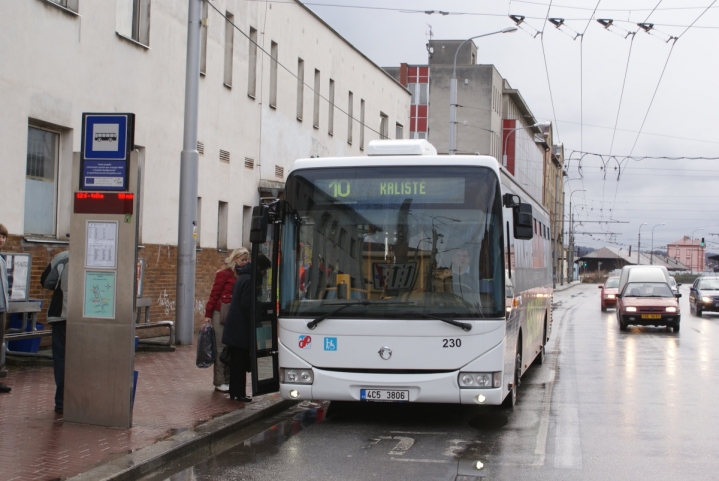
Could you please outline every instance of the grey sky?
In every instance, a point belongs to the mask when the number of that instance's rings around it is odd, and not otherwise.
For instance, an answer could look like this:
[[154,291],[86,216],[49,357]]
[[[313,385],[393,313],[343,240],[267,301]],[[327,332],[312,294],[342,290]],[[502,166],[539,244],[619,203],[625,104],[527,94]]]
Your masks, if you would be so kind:
[[[719,54],[719,1],[705,12],[713,0],[464,0],[312,0],[308,6],[378,65],[426,64],[429,24],[435,39],[462,39],[501,29],[514,23],[506,15],[525,15],[524,31],[477,39],[478,63],[494,64],[514,88],[518,88],[538,119],[555,121],[555,138],[564,143],[569,165],[568,190],[584,189],[573,196],[575,220],[618,220],[630,223],[602,224],[594,223],[574,224],[577,232],[615,232],[619,235],[578,235],[577,244],[595,247],[616,245],[636,247],[639,227],[642,222],[642,246],[649,249],[652,226],[666,223],[654,229],[655,249],[703,227],[694,237],[706,237],[709,250],[719,251],[719,229],[719,160],[628,160],[624,157],[719,157],[719,141],[715,120],[719,107]],[[607,165],[606,181],[600,157],[586,155],[580,163],[581,151],[602,154]],[[559,31],[546,18],[565,18],[565,26]],[[651,36],[638,28],[638,22],[654,23]],[[598,23],[596,18],[615,20],[608,32]],[[445,11],[450,15],[410,13],[417,10]],[[623,166],[619,182],[615,169],[619,160]],[[633,38],[624,35],[639,30]],[[583,39],[572,37],[584,31]],[[450,108],[432,104],[431,108]],[[545,32],[533,38],[537,30]],[[670,36],[681,38],[667,42]]]

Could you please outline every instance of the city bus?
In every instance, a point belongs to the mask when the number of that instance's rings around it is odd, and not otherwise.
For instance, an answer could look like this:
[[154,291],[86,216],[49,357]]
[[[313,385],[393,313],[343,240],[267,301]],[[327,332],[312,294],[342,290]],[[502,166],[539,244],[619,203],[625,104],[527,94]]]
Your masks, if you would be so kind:
[[283,398],[298,400],[363,401],[448,403],[515,406],[520,378],[532,363],[544,363],[545,347],[551,331],[552,270],[548,212],[492,157],[480,155],[440,156],[427,140],[387,140],[370,142],[363,157],[299,159],[292,164],[282,199],[264,199],[253,210],[251,233],[253,263],[262,254],[272,260],[272,267],[261,279],[255,272],[252,310],[256,324],[251,354],[254,395],[279,391]]

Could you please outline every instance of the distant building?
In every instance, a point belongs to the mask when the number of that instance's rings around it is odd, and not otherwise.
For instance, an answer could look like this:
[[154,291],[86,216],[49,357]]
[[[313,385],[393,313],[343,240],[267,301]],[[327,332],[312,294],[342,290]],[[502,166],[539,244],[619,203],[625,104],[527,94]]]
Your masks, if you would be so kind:
[[621,248],[611,247],[603,247],[577,258],[575,262],[581,273],[588,272],[611,272],[612,270],[619,269],[626,265],[651,265],[664,266],[670,271],[678,272],[689,271],[690,269],[688,265],[684,264],[673,258],[656,254],[652,255],[648,253],[639,253],[639,257],[635,251],[630,255],[628,251]]
[[555,281],[560,284],[565,258],[562,234],[564,203],[564,149],[562,145],[553,145],[553,126],[534,127],[538,122],[518,90],[512,88],[508,81],[502,77],[494,65],[477,65],[477,46],[472,42],[466,42],[457,53],[464,40],[432,40],[427,44],[429,56],[427,65],[414,65],[402,64],[398,67],[384,67],[386,71],[412,92],[409,137],[429,140],[440,153],[449,153],[449,127],[450,85],[456,52],[457,102],[457,153],[490,155],[498,161],[536,201],[544,205],[550,214],[550,235],[552,240]]
[[701,245],[701,239],[696,239],[692,240],[689,236],[684,236],[683,238],[667,245],[667,256],[675,259],[687,265],[689,270],[701,272],[705,269],[705,247]]

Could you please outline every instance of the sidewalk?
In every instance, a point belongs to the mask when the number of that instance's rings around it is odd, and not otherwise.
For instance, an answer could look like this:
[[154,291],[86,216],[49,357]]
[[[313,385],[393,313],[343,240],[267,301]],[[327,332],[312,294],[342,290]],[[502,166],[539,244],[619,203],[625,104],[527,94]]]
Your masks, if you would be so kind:
[[[129,430],[67,423],[53,411],[55,386],[52,367],[10,367],[5,383],[12,387],[12,393],[0,395],[0,479],[7,481],[44,480],[62,480],[101,466],[102,477],[94,473],[89,479],[113,478],[121,468],[109,469],[113,464],[127,470],[127,462],[124,458],[136,456],[131,463],[136,467],[139,459],[158,462],[158,456],[168,455],[167,450],[187,448],[188,444],[212,436],[212,431],[229,430],[282,406],[282,401],[277,394],[256,397],[248,406],[229,399],[227,394],[214,391],[212,383],[212,368],[200,369],[195,366],[196,345],[177,347],[175,352],[138,352],[135,358],[135,369],[139,371],[132,426]],[[157,442],[173,438],[183,437],[182,442]],[[203,432],[193,437],[189,432]],[[205,429],[194,429],[206,423]],[[248,381],[248,393],[252,389]]]
[[558,285],[554,288],[554,292],[557,292],[565,290],[577,285],[581,284],[581,281],[577,280],[575,280],[570,283],[566,283],[563,285]]

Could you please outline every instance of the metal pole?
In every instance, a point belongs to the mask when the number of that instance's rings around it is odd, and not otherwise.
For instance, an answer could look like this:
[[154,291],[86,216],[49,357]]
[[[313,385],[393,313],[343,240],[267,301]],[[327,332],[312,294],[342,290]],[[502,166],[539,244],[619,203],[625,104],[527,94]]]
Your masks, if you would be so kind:
[[509,33],[517,31],[517,27],[508,27],[501,30],[475,36],[463,41],[456,50],[454,58],[452,75],[450,83],[450,97],[449,142],[448,155],[456,155],[456,137],[457,133],[456,126],[457,88],[456,69],[457,57],[459,52],[464,44],[474,39],[500,33]]
[[639,227],[638,247],[637,248],[637,265],[640,265],[640,246],[641,232],[641,228],[643,225],[647,225],[647,223],[642,223]]
[[650,255],[650,265],[653,265],[653,237],[654,229],[658,226],[664,226],[665,224],[666,223],[663,223],[653,226],[652,231],[652,237]]
[[574,193],[579,192],[585,192],[587,189],[578,189],[570,192],[570,260],[569,269],[571,270],[571,274],[569,277],[569,282],[572,282],[574,279],[573,273],[574,275],[574,229],[572,205],[572,197]]
[[196,237],[198,167],[199,157],[197,149],[197,138],[199,89],[200,39],[202,0],[189,0],[187,51],[183,150],[181,154],[178,237],[176,308],[177,344],[193,344],[196,253]]

